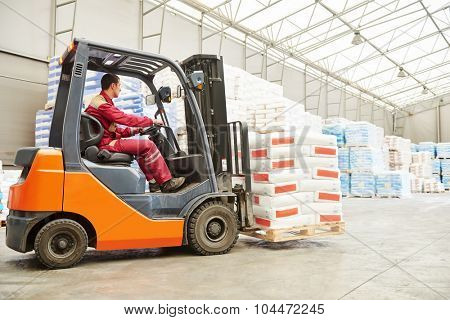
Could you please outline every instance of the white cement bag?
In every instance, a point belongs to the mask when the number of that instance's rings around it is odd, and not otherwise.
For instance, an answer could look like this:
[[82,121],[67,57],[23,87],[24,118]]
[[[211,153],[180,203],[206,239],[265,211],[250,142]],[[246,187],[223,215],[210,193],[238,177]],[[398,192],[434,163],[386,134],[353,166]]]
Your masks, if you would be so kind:
[[344,221],[343,220],[342,213],[340,214],[327,214],[323,213],[325,214],[321,214],[317,217],[319,218],[319,223],[336,222]]
[[264,183],[253,183],[252,186],[252,192],[256,193],[257,194],[273,196],[283,194],[298,192],[299,190],[297,181],[290,181],[292,182],[274,183],[276,184]]
[[262,207],[269,208],[280,208],[278,207],[297,205],[303,203],[308,203],[314,201],[314,192],[297,192],[295,193],[287,194],[275,196],[269,196],[265,195],[253,194],[252,199],[254,205],[258,205]]
[[325,146],[311,145],[310,148],[310,156],[319,157],[330,157],[332,158],[337,157],[338,151],[336,146]]
[[[337,158],[333,158],[313,157],[303,157],[305,163],[309,170],[318,167],[325,168],[338,169],[338,160]],[[303,162],[299,160],[300,164]]]
[[287,145],[289,146],[271,147],[266,147],[254,149],[250,149],[250,155],[252,159],[262,159],[260,158],[276,159],[295,158],[301,156],[309,156],[311,152],[310,146],[305,146]]
[[318,224],[319,219],[319,215],[301,215],[303,214],[290,218],[280,219],[274,220],[263,218],[255,217],[255,221],[257,225],[263,229],[278,229],[303,226],[312,225]]
[[340,173],[339,169],[334,169],[317,167],[312,170],[312,175],[313,179],[339,179],[340,177]]
[[316,191],[314,194],[314,201],[317,202],[341,202],[342,200],[342,196],[341,192],[320,191],[319,191]]
[[295,134],[288,132],[279,132],[263,133],[249,132],[249,145],[250,149],[257,149],[267,147],[276,147],[289,145],[295,143]]
[[306,203],[301,205],[301,210],[303,214],[342,214],[342,203],[314,202],[312,203]]
[[295,143],[303,145],[310,145],[331,146],[337,146],[337,140],[336,136],[332,135],[327,135],[320,133],[313,132],[309,131],[306,135],[302,136],[301,131],[298,131],[296,138]]
[[292,158],[288,159],[251,159],[250,162],[250,169],[253,171],[269,171],[281,169],[297,169],[299,168],[299,164],[297,160],[295,159]]
[[311,173],[305,172],[300,169],[293,169],[291,170],[278,170],[267,172],[253,172],[251,175],[253,182],[264,183],[274,183],[287,182],[302,179],[311,179],[312,177]]
[[269,208],[257,205],[253,205],[253,213],[255,216],[269,219],[274,220],[282,218],[292,217],[300,214],[300,206],[301,205],[298,204],[294,205],[286,206],[274,208]]
[[322,191],[326,191],[339,192],[340,190],[340,181],[338,180],[328,180],[304,179],[299,181],[298,186],[299,191],[304,192],[314,192],[319,190]]

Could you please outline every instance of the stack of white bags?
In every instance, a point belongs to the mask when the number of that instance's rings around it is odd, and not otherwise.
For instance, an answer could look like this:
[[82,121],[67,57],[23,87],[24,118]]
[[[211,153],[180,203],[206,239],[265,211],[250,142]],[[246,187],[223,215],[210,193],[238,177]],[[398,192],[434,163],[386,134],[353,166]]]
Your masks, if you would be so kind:
[[59,57],[55,56],[50,59],[49,63],[48,86],[47,103],[44,109],[48,109],[53,107],[55,103],[58,88],[61,74],[61,67],[59,64]]
[[[429,151],[421,151],[417,152],[412,152],[412,163],[410,167],[410,171],[412,175],[411,184],[411,188],[412,192],[440,192],[445,189],[441,182],[433,177],[433,164],[434,154]],[[430,144],[426,144],[427,147]]]
[[432,178],[433,168],[432,157],[430,152],[426,151],[423,151],[419,152],[413,152],[412,155],[412,163],[410,166],[410,172],[419,178]]
[[417,151],[420,152],[429,152],[431,156],[432,159],[434,159],[436,155],[436,144],[433,142],[420,142],[417,146]]
[[48,110],[39,110],[36,112],[35,133],[35,147],[41,147],[48,146],[49,142],[49,137],[51,125],[53,114],[53,108]]
[[438,143],[436,146],[436,154],[437,158],[446,159],[450,159],[450,143]]
[[409,139],[405,139],[397,136],[385,136],[385,145],[389,151],[389,169],[393,171],[397,170],[401,170],[408,171],[411,163],[411,142]]
[[373,197],[376,193],[375,179],[377,172],[384,171],[386,164],[383,155],[383,129],[367,122],[353,122],[346,125],[345,134],[346,146],[350,148],[349,154],[351,175],[350,182],[350,191],[351,195],[361,197]]
[[442,177],[441,175],[442,180],[441,180],[443,185],[446,190],[450,189],[450,159],[441,159],[440,161],[440,165],[441,171]]
[[0,197],[1,201],[0,206],[0,220],[6,220],[9,211],[8,210],[7,205],[9,193],[10,186],[17,182],[21,174],[21,170],[3,170],[1,160],[0,162]]
[[342,221],[342,209],[337,154],[336,137],[314,132],[302,135],[301,131],[288,131],[264,133],[252,132],[249,138],[251,158],[253,209],[257,225],[263,228],[280,228],[315,224],[338,221]]
[[380,173],[376,174],[376,188],[377,196],[384,197],[394,197],[405,198],[411,196],[411,188],[410,175],[408,171],[400,170],[395,171],[387,171]]

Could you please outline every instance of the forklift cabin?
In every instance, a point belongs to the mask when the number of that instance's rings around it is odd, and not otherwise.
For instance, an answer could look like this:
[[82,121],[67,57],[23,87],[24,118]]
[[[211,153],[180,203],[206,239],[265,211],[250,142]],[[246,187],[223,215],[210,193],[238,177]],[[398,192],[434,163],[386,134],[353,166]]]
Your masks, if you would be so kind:
[[[15,164],[24,168],[19,181],[11,187],[9,196],[6,240],[8,247],[20,252],[34,251],[44,265],[51,268],[63,268],[72,266],[80,261],[88,247],[105,250],[165,247],[188,245],[196,253],[202,255],[222,254],[228,252],[236,243],[239,231],[254,224],[249,194],[251,187],[249,168],[248,133],[246,124],[239,122],[227,123],[222,60],[214,56],[193,56],[179,65],[163,56],[101,44],[82,39],[75,39],[60,59],[62,69],[51,128],[48,148],[22,148],[17,151]],[[139,79],[149,87],[158,108],[157,116],[161,117],[165,125],[149,127],[142,133],[157,144],[173,176],[186,176],[186,185],[175,193],[145,192],[146,181],[143,174],[130,167],[133,157],[127,154],[99,150],[97,145],[103,134],[103,129],[98,120],[82,111],[85,80],[87,70],[106,72]],[[184,93],[189,153],[180,150],[176,137],[169,125],[163,103],[171,100],[170,88],[164,87],[157,90],[153,82],[156,73],[168,67],[178,76],[181,85],[178,91]],[[240,177],[246,182],[233,185],[233,177]]]

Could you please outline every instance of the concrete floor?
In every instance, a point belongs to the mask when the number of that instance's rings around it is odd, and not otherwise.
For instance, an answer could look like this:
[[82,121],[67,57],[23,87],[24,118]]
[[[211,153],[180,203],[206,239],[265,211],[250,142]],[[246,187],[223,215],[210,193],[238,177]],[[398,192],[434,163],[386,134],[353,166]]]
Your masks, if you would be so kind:
[[0,229],[0,299],[446,299],[450,297],[450,193],[433,195],[423,194],[410,199],[345,199],[344,204],[347,233],[343,235],[315,240],[273,244],[242,236],[231,253],[222,256],[204,257],[194,256],[182,249],[141,250],[114,252],[100,252],[90,251],[82,262],[74,268],[62,270],[42,270],[33,253],[19,254],[5,247],[5,228]]

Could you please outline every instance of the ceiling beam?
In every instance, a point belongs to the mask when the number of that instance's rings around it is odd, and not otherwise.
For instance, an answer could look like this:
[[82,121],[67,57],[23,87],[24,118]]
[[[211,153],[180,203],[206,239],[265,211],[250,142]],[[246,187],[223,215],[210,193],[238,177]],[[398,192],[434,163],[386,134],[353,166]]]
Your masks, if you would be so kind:
[[420,3],[427,14],[428,16],[431,20],[439,32],[442,37],[449,47],[450,47],[450,43],[445,36],[435,21],[432,15],[428,10],[421,0]]
[[[361,38],[362,38],[371,46],[389,61],[395,65],[399,68],[402,66],[394,60],[385,54],[387,53],[383,51],[374,44],[369,40],[363,36],[361,34]],[[425,84],[423,83],[415,77],[412,73],[407,71],[406,69],[402,67],[405,73],[410,77],[420,84],[421,86],[425,87]],[[319,0],[318,3],[324,8],[332,14],[335,15],[337,14],[334,10],[330,8]],[[354,27],[349,23],[341,17],[338,17],[339,20],[352,30],[354,31],[357,29]],[[430,88],[429,90],[433,95],[435,95],[433,91]]]
[[313,63],[304,57],[296,56],[290,51],[280,47],[274,46],[270,40],[257,34],[253,34],[251,30],[243,26],[238,23],[234,23],[226,17],[219,13],[215,12],[208,12],[208,8],[203,5],[199,4],[199,2],[194,0],[185,0],[182,2],[193,8],[213,18],[226,25],[231,26],[244,34],[248,37],[260,42],[269,48],[277,51],[289,57],[290,58],[298,61],[317,71],[327,75],[365,94],[386,104],[394,109],[398,109],[400,107],[389,101],[384,100],[377,95],[348,80],[329,71],[324,68]]

